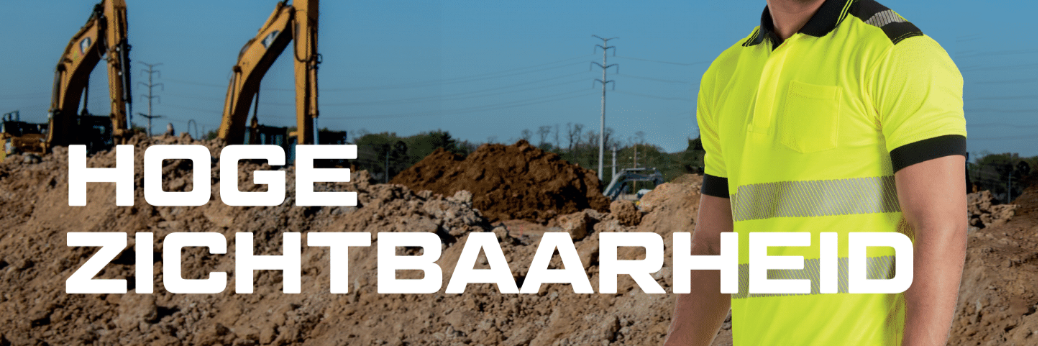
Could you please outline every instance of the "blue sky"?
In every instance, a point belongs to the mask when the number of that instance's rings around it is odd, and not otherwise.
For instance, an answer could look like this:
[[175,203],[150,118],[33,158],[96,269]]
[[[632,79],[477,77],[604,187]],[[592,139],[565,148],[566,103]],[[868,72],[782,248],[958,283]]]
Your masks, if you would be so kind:
[[[592,54],[598,41],[590,36],[616,37],[617,57],[609,56],[609,63],[619,63],[619,74],[609,73],[617,88],[608,95],[607,123],[623,141],[643,130],[646,140],[672,152],[685,149],[686,139],[697,135],[694,100],[701,75],[714,57],[757,26],[764,1],[405,1],[324,1],[321,5],[320,32],[320,126],[349,131],[390,132],[405,135],[436,129],[449,130],[455,137],[480,142],[493,138],[500,142],[518,139],[521,130],[576,122],[598,130],[601,91],[591,82],[601,74],[590,70],[590,61],[601,62],[602,53]],[[1034,2],[1000,1],[997,7],[974,1],[883,1],[941,43],[960,67],[967,83],[964,90],[970,152],[1018,152],[1029,157],[1038,153],[1038,49],[1024,45],[1033,27]],[[140,62],[161,63],[154,113],[167,116],[154,129],[160,132],[169,121],[181,132],[192,119],[207,130],[218,127],[228,81],[239,50],[271,13],[277,1],[127,1],[134,84],[147,80]],[[25,120],[45,122],[55,63],[71,36],[83,25],[95,1],[35,1],[6,6],[0,15],[5,34],[0,39],[5,54],[0,69],[0,113],[18,109]],[[294,100],[291,58],[281,57],[263,80],[259,112],[261,123],[285,126],[294,122]],[[89,110],[97,115],[109,113],[104,68],[100,65],[92,74]],[[146,112],[145,87],[134,86],[134,112]]]

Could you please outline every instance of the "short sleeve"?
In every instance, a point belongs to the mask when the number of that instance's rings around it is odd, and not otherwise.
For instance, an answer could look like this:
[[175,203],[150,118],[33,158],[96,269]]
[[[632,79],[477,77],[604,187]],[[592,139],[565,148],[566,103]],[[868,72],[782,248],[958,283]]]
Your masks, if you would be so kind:
[[963,79],[954,63],[943,48],[929,36],[918,36],[901,41],[891,47],[875,67],[869,88],[895,172],[913,164],[950,155],[966,155],[966,128],[962,101]]
[[705,167],[702,190],[702,194],[725,198],[729,197],[726,165],[721,150],[720,139],[718,133],[716,118],[710,113],[709,100],[704,94],[704,87],[708,87],[712,84],[707,83],[707,75],[704,75],[704,79],[701,85],[696,108],[696,116],[702,144],[705,151],[704,162]]

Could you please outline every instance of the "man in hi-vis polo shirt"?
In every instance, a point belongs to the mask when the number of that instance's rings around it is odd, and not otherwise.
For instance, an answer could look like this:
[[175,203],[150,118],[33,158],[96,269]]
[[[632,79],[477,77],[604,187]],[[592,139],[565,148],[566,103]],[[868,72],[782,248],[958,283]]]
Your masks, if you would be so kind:
[[[872,0],[768,0],[757,29],[718,56],[703,76],[698,99],[697,118],[706,155],[705,175],[692,249],[693,255],[718,255],[721,232],[739,232],[739,293],[720,294],[719,271],[692,271],[691,294],[678,296],[667,344],[709,345],[731,307],[734,343],[742,345],[945,345],[955,308],[966,245],[966,193],[964,186],[965,123],[962,107],[962,77],[946,52],[933,40],[899,14]],[[901,232],[914,241],[913,282],[902,294],[851,294],[847,288],[848,234],[855,232]],[[769,270],[768,279],[811,279],[811,294],[756,294],[748,292],[749,232],[805,232],[811,234],[811,246],[769,248],[768,256],[803,256],[804,270]],[[837,232],[840,281],[837,293],[819,292],[820,232]],[[865,260],[869,279],[893,278],[894,253],[891,248],[870,247]]]

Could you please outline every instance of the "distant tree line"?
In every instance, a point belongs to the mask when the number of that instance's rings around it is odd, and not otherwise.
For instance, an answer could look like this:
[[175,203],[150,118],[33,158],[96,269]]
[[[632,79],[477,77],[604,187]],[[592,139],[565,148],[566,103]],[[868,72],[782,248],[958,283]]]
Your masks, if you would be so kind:
[[[486,141],[480,143],[456,140],[447,131],[439,130],[403,137],[391,132],[371,133],[361,130],[353,137],[359,148],[358,158],[354,164],[368,171],[378,180],[385,180],[388,167],[388,179],[423,159],[438,148],[464,156],[476,150],[478,146],[487,143],[511,144],[521,139],[527,141],[543,150],[556,153],[566,160],[597,172],[599,133],[580,124],[568,123],[540,126],[536,130],[526,129],[521,130],[518,138],[513,137],[506,142],[500,142],[496,136],[488,137]],[[638,131],[633,137],[619,139],[612,128],[606,128],[605,135],[606,150],[604,160],[604,186],[611,181],[614,162],[612,152],[616,150],[616,168],[618,172],[625,168],[655,168],[661,171],[667,181],[687,173],[702,173],[703,152],[699,139],[689,139],[685,150],[674,153],[667,153],[659,146],[646,141],[644,132]]]
[[1035,183],[1038,177],[1034,174],[1038,168],[1038,156],[1032,157],[1021,157],[1016,153],[1004,153],[996,154],[984,151],[980,153],[980,157],[974,159],[967,163],[966,171],[970,182],[973,186],[967,186],[971,193],[974,187],[979,191],[986,190],[991,191],[992,195],[1000,201],[1008,203],[1017,197],[1030,185]]
[[412,136],[402,137],[393,132],[370,133],[360,129],[355,135],[356,140],[352,142],[358,145],[358,159],[353,161],[358,168],[369,171],[376,180],[385,181],[422,160],[439,148],[459,155],[466,156],[477,148],[478,144],[467,141],[459,141],[455,139],[446,131],[438,130],[420,133]]

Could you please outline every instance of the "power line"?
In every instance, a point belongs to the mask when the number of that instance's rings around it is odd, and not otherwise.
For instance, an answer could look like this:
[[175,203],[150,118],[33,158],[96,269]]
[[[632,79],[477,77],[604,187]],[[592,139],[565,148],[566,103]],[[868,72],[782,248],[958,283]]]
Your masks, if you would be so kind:
[[576,95],[565,97],[557,97],[536,101],[532,101],[492,107],[479,107],[467,109],[449,110],[442,113],[407,114],[391,115],[365,116],[350,119],[376,118],[408,118],[428,116],[446,116],[481,112],[496,111],[520,108],[533,105],[543,104],[585,97],[591,95],[582,92]]
[[[446,115],[508,109],[522,107],[530,105],[539,104],[583,97],[589,95],[586,90],[579,90],[570,92],[529,99],[519,100],[502,103],[482,105],[464,108],[434,112],[402,113],[365,116],[323,116],[324,119],[358,119],[381,118],[404,118]],[[221,111],[213,109],[204,109],[186,106],[176,105],[166,105],[166,107],[183,110],[217,114]],[[286,119],[294,119],[294,117],[281,117],[274,115],[266,115],[265,117],[281,118]]]
[[479,92],[440,96],[431,96],[409,99],[375,101],[357,102],[352,102],[333,104],[324,104],[327,106],[356,106],[386,104],[397,104],[416,103],[436,101],[450,101],[477,98],[507,94],[518,92],[536,90],[585,82],[577,80],[568,82],[559,83],[543,86],[538,86],[534,87],[493,93],[487,93]]
[[565,62],[584,59],[588,56],[586,55],[579,56],[551,62],[532,65],[493,72],[489,73],[472,75],[467,76],[455,77],[439,80],[440,82],[453,80],[458,79],[480,78],[485,77],[497,75],[503,73],[518,71],[539,67],[553,65]]
[[172,96],[197,100],[201,100],[214,101],[224,102],[225,100],[221,98],[200,95],[186,94],[170,92],[165,92],[165,96]]
[[192,85],[201,86],[214,87],[225,88],[229,87],[226,84],[222,85],[192,81],[176,79],[172,78],[165,78],[164,81],[172,82],[175,83]]
[[[178,123],[182,123],[186,124],[191,121],[193,121],[197,123],[197,124],[208,125],[217,125],[217,127],[220,123],[219,121],[215,122],[205,121],[200,121],[192,119],[185,120],[179,119],[173,119],[171,117],[169,121]],[[291,118],[294,119],[294,117]]]
[[[485,88],[475,92],[471,92],[452,94],[452,96],[469,94],[470,93],[480,93],[488,91],[493,91],[507,89],[514,87],[534,84],[542,82],[556,80],[578,75],[583,75],[588,72],[578,72],[576,73],[562,75],[550,78],[543,79],[499,87],[491,88]],[[389,103],[404,100],[411,100],[409,99],[401,99],[399,100],[386,100],[370,101],[373,102],[383,102]],[[350,105],[347,103],[323,103],[324,105]],[[415,99],[435,98],[439,96],[424,96],[426,97],[412,98],[410,99]]]
[[961,35],[957,36],[956,41],[970,41],[985,38],[989,37],[988,36],[981,34],[971,34],[969,35]]
[[632,57],[622,56],[616,56],[616,57],[624,59],[636,60],[643,61],[674,65],[683,66],[690,66],[707,63],[711,63],[713,60],[707,61],[701,61],[689,63],[684,63],[665,61],[649,59]]
[[339,117],[323,116],[327,119],[359,119],[382,118],[404,118],[434,116],[450,115],[486,111],[509,109],[522,107],[530,105],[546,103],[583,97],[591,95],[584,90],[577,91],[537,98],[510,102],[498,104],[484,105],[473,107],[433,112],[404,113],[361,116],[343,116]]
[[633,75],[626,74],[622,74],[623,77],[628,78],[632,78],[662,82],[666,83],[685,84],[690,84],[690,81],[673,80],[663,79]]
[[[36,103],[29,105],[23,105],[11,108],[45,108],[50,106],[50,102],[45,102],[47,103]],[[32,115],[28,115],[26,116],[30,116]]]
[[52,96],[48,93],[41,93],[34,95],[27,94],[17,95],[13,95],[9,94],[0,96],[0,100],[16,100],[33,99],[48,98]]
[[609,67],[616,67],[618,74],[618,64],[609,65],[607,62],[607,53],[609,49],[613,49],[614,57],[616,53],[616,47],[607,45],[609,40],[618,39],[617,37],[609,38],[603,38],[593,34],[592,37],[602,40],[602,44],[595,46],[594,51],[601,47],[603,56],[602,63],[592,62],[592,64],[598,65],[602,70],[602,78],[594,80],[602,84],[601,114],[601,118],[599,136],[598,179],[604,180],[604,170],[603,172],[605,142],[604,144],[605,128],[606,102],[606,85],[612,83],[615,90],[615,81],[607,80],[607,71]]
[[1038,128],[1038,124],[1021,124],[999,123],[983,123],[981,124],[968,124],[967,126],[968,128],[987,127],[1002,127],[1023,128]]
[[1038,139],[1038,135],[1032,134],[1027,134],[1029,135],[1009,136],[998,137],[976,138],[968,138],[968,140],[979,141],[986,141],[1009,140],[1034,140]]
[[614,92],[623,94],[636,96],[649,98],[665,100],[680,101],[689,102],[693,102],[693,100],[688,98],[682,98],[664,97],[637,93],[624,91],[621,90],[619,91],[614,90]]
[[527,71],[510,73],[478,78],[472,77],[463,77],[439,80],[433,80],[420,82],[401,84],[378,85],[374,86],[352,87],[331,88],[322,90],[335,92],[340,91],[361,91],[374,90],[403,89],[464,83],[476,82],[493,79],[527,74],[533,72],[537,72],[568,67],[572,67],[575,63],[568,63],[568,64]]
[[1002,84],[1021,83],[1034,82],[1038,82],[1038,79],[1032,78],[1027,78],[1023,79],[1019,79],[1003,81],[990,81],[972,82],[972,84]]
[[988,71],[1005,69],[1008,70],[1025,69],[1029,69],[1038,67],[1038,64],[1032,63],[1027,63],[1029,64],[1024,64],[1004,66],[993,66],[989,65],[973,66],[964,67],[960,70],[965,71]]
[[[164,81],[180,84],[192,85],[226,89],[229,86],[226,84],[221,85],[221,84],[199,82],[195,81],[183,80],[179,79],[165,78]],[[273,87],[261,86],[264,90],[283,91],[296,91],[292,88],[281,88]]]
[[[485,74],[481,74],[426,81],[395,84],[352,87],[347,87],[325,88],[320,91],[325,92],[356,91],[398,89],[414,88],[450,84],[468,83],[513,76],[562,68],[569,67],[578,62],[566,63],[566,62],[578,59],[582,59],[586,56],[580,56],[546,63],[510,69]],[[185,84],[212,87],[217,87],[226,88],[226,85],[222,85],[192,81],[175,79],[166,79],[166,81]],[[265,87],[263,88],[269,90],[288,91],[292,91],[295,89],[283,88],[275,88]],[[533,68],[542,67],[549,66],[548,67],[527,71],[523,71]]]
[[979,113],[983,112],[1002,113],[1038,113],[1038,109],[1002,109],[982,108],[977,109],[969,109],[963,110],[967,113],[972,113],[974,112]]
[[1038,98],[1038,95],[1012,95],[1010,96],[998,96],[976,97],[972,97],[966,98],[969,100],[1010,100],[1029,99],[1027,100]]
[[185,106],[173,105],[166,105],[165,107],[184,110],[203,112],[216,114],[217,118],[222,113],[222,109],[204,109]]
[[[491,88],[486,88],[475,91],[471,91],[444,95],[435,95],[396,99],[388,99],[354,102],[322,103],[322,107],[376,105],[383,104],[417,103],[429,101],[444,101],[474,98],[488,96],[494,96],[512,92],[537,90],[565,85],[573,84],[581,82],[580,80],[573,80],[565,82],[542,85],[536,84],[584,74],[588,72],[579,72],[543,79]],[[216,101],[224,101],[214,97],[166,92],[167,96],[176,96],[180,97]],[[261,101],[260,103],[264,105],[283,106],[294,106],[294,103],[278,103]],[[491,93],[492,91],[505,90],[528,85],[538,85],[533,87],[518,89],[512,91]]]
[[148,114],[138,113],[142,116],[148,119],[148,136],[152,137],[152,119],[159,118],[164,117],[160,115],[153,115],[152,110],[152,100],[156,98],[161,102],[161,97],[153,94],[154,87],[161,87],[164,91],[164,85],[161,83],[154,83],[152,76],[157,73],[158,73],[161,78],[161,72],[153,68],[162,65],[161,63],[149,64],[150,63],[139,62],[149,68],[142,71],[148,74],[148,83],[139,82],[139,85],[145,85],[148,89],[147,96],[141,96],[148,99]]
[[966,54],[957,54],[957,57],[961,58],[982,57],[997,56],[1006,55],[1027,54],[1038,53],[1038,50],[1008,50],[988,52],[980,51],[969,52]]
[[8,93],[0,97],[11,97],[32,96],[51,96],[51,92],[41,91],[35,91],[37,92],[20,93],[16,94],[12,93]]

